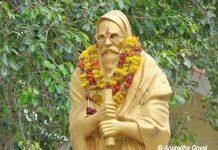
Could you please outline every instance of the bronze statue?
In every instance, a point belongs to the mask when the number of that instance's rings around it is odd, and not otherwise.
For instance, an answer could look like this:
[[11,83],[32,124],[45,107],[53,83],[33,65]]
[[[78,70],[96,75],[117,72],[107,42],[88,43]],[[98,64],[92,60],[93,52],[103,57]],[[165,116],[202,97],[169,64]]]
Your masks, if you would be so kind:
[[137,37],[132,36],[130,26],[127,17],[121,12],[116,9],[105,14],[99,18],[96,24],[96,44],[91,46],[82,52],[80,56],[78,66],[72,76],[70,84],[71,110],[69,120],[70,141],[74,150],[104,150],[108,149],[119,150],[156,150],[159,145],[166,145],[170,137],[168,99],[172,91],[165,75],[157,65],[152,57],[142,50],[142,47]]

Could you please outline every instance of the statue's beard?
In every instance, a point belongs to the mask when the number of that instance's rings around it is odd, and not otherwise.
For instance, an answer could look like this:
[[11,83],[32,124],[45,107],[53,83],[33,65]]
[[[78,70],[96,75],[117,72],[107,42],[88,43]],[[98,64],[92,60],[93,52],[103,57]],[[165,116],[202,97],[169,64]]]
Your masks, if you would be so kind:
[[113,69],[114,68],[119,57],[120,52],[118,51],[120,50],[112,49],[104,49],[106,50],[102,50],[101,53],[102,61],[105,68],[108,73],[110,73]]

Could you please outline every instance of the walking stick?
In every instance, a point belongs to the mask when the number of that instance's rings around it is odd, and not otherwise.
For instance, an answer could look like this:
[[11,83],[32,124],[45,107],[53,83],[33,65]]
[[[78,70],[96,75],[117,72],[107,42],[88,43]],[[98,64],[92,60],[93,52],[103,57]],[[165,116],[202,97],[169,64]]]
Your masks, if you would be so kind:
[[[103,91],[103,95],[104,101],[105,103],[110,102],[112,102],[112,89],[111,89],[107,88],[109,89],[104,89]],[[115,138],[113,137],[109,137],[105,139],[105,145],[108,146],[114,146],[115,144]]]

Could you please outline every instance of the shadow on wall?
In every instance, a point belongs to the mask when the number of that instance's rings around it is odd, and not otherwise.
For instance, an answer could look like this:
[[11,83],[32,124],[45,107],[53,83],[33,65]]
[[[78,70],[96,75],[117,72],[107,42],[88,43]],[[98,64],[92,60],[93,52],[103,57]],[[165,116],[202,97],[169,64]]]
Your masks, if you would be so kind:
[[205,146],[208,145],[208,150],[218,150],[218,131],[214,130],[209,124],[209,123],[203,120],[202,121],[203,111],[203,107],[202,109],[203,104],[204,103],[200,102],[202,98],[202,95],[196,94],[193,98],[190,104],[188,104],[188,107],[186,107],[189,111],[191,122],[187,124],[188,129],[189,129],[195,133],[196,133],[196,141],[195,145],[201,146]]
[[[195,143],[196,141],[195,145],[200,146],[204,146],[208,145],[208,150],[218,150],[218,131],[214,130],[210,125],[209,123],[204,120],[203,121],[204,115],[204,111],[202,107],[205,103],[201,101],[204,96],[207,96],[211,94],[210,91],[211,87],[207,77],[204,74],[204,70],[200,69],[199,69],[195,67],[192,72],[188,73],[189,79],[190,80],[195,81],[199,84],[195,90],[195,94],[187,104],[183,106],[184,111],[188,112],[191,121],[187,124],[187,128],[196,134]],[[175,109],[175,114],[177,114],[177,112]]]

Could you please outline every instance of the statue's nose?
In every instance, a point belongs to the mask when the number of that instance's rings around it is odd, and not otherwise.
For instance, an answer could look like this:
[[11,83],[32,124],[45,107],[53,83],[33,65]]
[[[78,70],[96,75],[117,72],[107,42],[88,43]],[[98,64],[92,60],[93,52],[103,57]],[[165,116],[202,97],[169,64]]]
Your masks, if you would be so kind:
[[105,41],[105,45],[108,46],[110,46],[112,43],[110,39],[108,38],[110,37],[106,37]]

